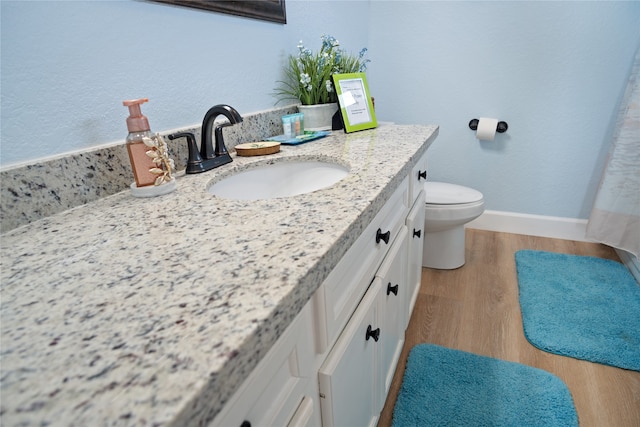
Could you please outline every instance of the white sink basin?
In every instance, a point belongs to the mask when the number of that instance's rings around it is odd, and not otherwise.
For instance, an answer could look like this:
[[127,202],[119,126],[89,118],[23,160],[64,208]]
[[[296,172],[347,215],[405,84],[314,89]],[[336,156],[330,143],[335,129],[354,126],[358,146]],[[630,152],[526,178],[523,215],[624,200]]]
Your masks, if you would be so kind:
[[348,175],[348,168],[339,164],[321,161],[295,160],[297,161],[285,161],[264,165],[235,173],[215,183],[208,188],[209,193],[226,199],[245,200],[274,199],[293,196],[308,193],[328,187],[340,181]]

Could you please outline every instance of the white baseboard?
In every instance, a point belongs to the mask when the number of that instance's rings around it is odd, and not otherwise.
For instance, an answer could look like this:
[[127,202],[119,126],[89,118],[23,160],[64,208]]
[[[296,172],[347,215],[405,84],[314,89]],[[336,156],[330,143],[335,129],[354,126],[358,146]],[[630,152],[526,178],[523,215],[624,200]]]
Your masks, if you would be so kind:
[[525,214],[510,212],[486,210],[481,216],[465,225],[469,228],[545,237],[579,241],[591,242],[592,240],[585,238],[587,221],[589,220],[581,219],[536,215]]
[[617,253],[621,260],[629,270],[639,284],[640,284],[640,261],[633,255],[626,251],[618,249],[615,249]]
[[[594,242],[594,240],[586,238],[586,228],[588,220],[558,217],[524,214],[509,212],[487,210],[479,217],[468,223],[465,227],[476,229],[552,238],[588,242]],[[614,248],[621,260],[640,284],[640,261],[628,252]]]

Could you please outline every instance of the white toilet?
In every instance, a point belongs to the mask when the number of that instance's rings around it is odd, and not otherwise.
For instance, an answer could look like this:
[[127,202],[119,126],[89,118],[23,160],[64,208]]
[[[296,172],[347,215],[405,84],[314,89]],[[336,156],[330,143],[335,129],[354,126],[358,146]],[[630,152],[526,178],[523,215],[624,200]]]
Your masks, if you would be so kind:
[[466,187],[449,183],[435,182],[427,182],[424,184],[426,197],[425,212],[425,232],[423,258],[422,266],[439,269],[454,269],[462,266],[465,262],[465,234],[464,225],[481,215],[484,211],[484,201],[482,192]]

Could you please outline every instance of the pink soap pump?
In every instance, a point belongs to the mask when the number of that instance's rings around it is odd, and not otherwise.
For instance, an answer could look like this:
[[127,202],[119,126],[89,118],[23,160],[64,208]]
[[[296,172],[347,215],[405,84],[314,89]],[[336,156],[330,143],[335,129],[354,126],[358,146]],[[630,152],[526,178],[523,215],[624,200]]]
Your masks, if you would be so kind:
[[161,136],[152,134],[147,117],[142,114],[140,105],[148,101],[148,97],[123,101],[123,105],[128,107],[130,116],[126,118],[127,127],[129,132],[126,139],[126,145],[135,181],[130,187],[133,195],[139,197],[152,197],[173,191],[176,187],[175,180],[172,176],[173,160],[168,157],[167,146]]

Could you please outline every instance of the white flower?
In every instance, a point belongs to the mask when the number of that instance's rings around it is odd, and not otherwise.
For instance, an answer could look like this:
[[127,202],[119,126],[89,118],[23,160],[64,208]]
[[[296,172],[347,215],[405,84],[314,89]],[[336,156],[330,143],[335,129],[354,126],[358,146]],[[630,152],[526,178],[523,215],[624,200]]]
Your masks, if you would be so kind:
[[311,78],[307,73],[302,73],[300,76],[300,83],[301,83],[303,87],[305,87],[307,91],[312,91]]
[[326,79],[325,84],[327,92],[332,93],[333,91],[333,85],[331,81]]

